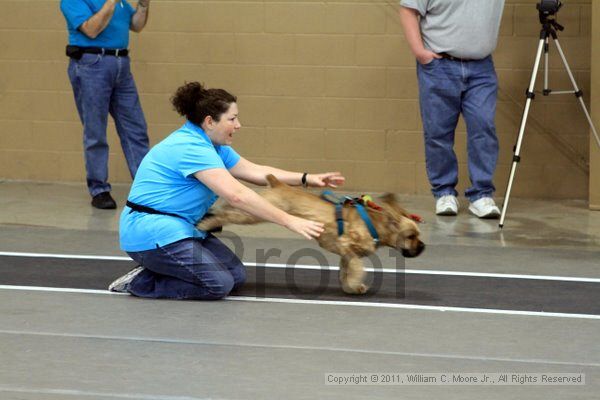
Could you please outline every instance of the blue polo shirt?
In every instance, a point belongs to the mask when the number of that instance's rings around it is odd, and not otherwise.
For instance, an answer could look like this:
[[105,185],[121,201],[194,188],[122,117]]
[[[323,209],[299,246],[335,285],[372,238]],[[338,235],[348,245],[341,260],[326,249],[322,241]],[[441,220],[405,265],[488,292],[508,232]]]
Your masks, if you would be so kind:
[[66,20],[69,34],[69,44],[82,47],[97,47],[113,49],[120,49],[127,48],[129,43],[129,29],[132,17],[135,12],[133,8],[126,0],[122,0],[116,4],[114,13],[107,27],[94,39],[89,38],[78,29],[83,23],[99,11],[107,0],[61,0],[60,7],[63,14]]
[[181,216],[185,219],[172,216],[131,211],[129,207],[125,206],[120,219],[120,246],[123,251],[143,251],[166,245],[182,239],[194,237],[203,238],[207,234],[195,228],[195,223],[201,219],[218,197],[215,193],[192,175],[199,171],[217,168],[231,169],[241,158],[230,146],[215,146],[201,128],[188,121],[181,127],[151,149],[143,159],[136,174],[128,199],[134,203]]

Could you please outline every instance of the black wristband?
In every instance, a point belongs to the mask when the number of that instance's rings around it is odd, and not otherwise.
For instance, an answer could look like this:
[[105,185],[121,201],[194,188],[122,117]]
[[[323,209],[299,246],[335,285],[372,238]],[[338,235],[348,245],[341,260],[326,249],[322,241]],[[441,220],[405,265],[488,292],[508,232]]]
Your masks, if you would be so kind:
[[306,172],[304,172],[302,176],[301,181],[303,187],[307,187],[308,186],[307,183],[307,177],[308,173]]

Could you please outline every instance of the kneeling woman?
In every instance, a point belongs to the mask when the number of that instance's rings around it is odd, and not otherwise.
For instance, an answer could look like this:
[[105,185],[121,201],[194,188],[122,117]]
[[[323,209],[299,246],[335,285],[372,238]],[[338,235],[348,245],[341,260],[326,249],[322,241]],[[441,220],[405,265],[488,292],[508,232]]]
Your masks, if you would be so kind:
[[179,88],[171,100],[177,112],[188,119],[185,124],[151,149],[139,167],[120,220],[120,245],[140,266],[114,281],[108,288],[113,292],[128,292],[138,297],[184,299],[221,299],[245,282],[245,267],[232,251],[211,234],[197,229],[195,225],[219,197],[238,208],[262,219],[279,224],[307,238],[318,237],[323,230],[323,224],[293,216],[273,206],[238,180],[266,186],[266,175],[273,174],[280,180],[292,185],[299,185],[304,182],[311,186],[335,186],[344,183],[344,178],[338,173],[303,174],[255,164],[243,158],[231,148],[235,132],[241,128],[235,96],[222,89],[207,89],[197,82],[190,82]]

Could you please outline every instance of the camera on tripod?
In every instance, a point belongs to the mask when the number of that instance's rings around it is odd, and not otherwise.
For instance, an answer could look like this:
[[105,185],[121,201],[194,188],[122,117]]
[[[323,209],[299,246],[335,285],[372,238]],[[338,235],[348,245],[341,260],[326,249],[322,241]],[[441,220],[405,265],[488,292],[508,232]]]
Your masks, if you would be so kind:
[[[517,165],[521,161],[520,153],[531,103],[535,96],[534,89],[541,60],[543,55],[544,61],[544,85],[543,92],[544,96],[558,94],[573,94],[578,100],[586,117],[592,131],[597,144],[600,148],[600,136],[597,132],[583,99],[583,93],[578,87],[573,74],[570,68],[558,39],[557,31],[561,31],[565,28],[557,22],[555,18],[550,18],[558,12],[562,5],[561,0],[540,0],[536,6],[539,12],[539,17],[542,27],[538,44],[538,49],[536,55],[528,89],[526,91],[526,101],[516,143],[514,149],[513,159],[509,176],[509,179],[504,199],[499,226],[503,227]],[[558,91],[549,89],[548,84],[549,77],[548,58],[550,39],[554,42],[574,90],[565,90]]]
[[540,20],[542,20],[557,13],[562,6],[562,2],[559,0],[541,0],[536,6],[539,12],[540,16]]

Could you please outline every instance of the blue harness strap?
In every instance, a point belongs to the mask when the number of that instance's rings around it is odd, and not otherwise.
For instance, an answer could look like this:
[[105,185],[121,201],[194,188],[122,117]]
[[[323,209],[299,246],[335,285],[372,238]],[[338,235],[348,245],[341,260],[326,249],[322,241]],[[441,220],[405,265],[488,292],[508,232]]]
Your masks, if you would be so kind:
[[338,236],[342,235],[344,231],[343,208],[344,204],[348,198],[344,197],[339,197],[329,190],[326,190],[321,193],[321,197],[325,200],[335,205],[335,215],[337,224],[338,232]]
[[376,245],[379,243],[379,236],[364,206],[359,201],[348,196],[341,197],[328,190],[326,190],[321,193],[321,198],[335,205],[335,214],[339,236],[343,235],[344,231],[343,208],[346,203],[347,203],[355,207],[361,218],[367,227]]
[[354,205],[362,219],[366,225],[376,245],[377,243],[378,245],[379,239],[378,234],[364,206],[358,202],[355,202]]

